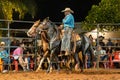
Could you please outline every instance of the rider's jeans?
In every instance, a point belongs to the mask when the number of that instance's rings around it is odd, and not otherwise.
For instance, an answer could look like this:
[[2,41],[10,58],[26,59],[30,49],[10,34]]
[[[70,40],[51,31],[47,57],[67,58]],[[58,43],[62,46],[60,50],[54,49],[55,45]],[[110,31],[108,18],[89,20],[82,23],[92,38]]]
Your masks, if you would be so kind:
[[71,41],[70,43],[71,39],[71,36],[73,29],[74,28],[66,27],[65,26],[64,33],[62,40],[61,51],[66,51],[66,50],[70,51],[71,43],[70,45]]

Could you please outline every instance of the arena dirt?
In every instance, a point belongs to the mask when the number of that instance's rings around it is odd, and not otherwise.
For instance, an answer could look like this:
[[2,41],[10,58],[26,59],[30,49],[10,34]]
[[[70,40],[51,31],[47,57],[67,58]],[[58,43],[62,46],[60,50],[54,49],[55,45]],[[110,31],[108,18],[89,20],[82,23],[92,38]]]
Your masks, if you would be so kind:
[[65,70],[64,71],[60,71],[59,73],[56,71],[54,71],[48,74],[44,71],[34,72],[35,71],[29,72],[14,72],[10,71],[9,73],[0,73],[0,80],[120,80],[120,70],[111,70],[107,69],[109,70],[102,69],[96,70],[98,69],[94,70],[96,69],[92,70],[94,69],[88,69],[90,70],[86,70],[82,73],[80,73],[77,71],[70,72]]

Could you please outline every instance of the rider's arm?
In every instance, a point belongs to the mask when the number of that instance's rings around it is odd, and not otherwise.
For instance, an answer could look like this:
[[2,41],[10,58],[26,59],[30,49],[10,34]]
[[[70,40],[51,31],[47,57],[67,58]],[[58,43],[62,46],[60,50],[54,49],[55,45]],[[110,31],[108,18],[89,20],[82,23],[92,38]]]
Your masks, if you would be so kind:
[[66,24],[70,22],[72,18],[72,16],[71,15],[67,15],[63,20],[63,23]]

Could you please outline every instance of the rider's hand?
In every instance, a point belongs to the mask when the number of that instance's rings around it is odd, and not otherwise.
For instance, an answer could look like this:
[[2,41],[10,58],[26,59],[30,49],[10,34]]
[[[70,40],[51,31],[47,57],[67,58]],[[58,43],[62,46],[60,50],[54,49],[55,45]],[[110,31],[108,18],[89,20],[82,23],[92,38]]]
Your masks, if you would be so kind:
[[60,25],[59,28],[62,29],[63,29],[63,25]]

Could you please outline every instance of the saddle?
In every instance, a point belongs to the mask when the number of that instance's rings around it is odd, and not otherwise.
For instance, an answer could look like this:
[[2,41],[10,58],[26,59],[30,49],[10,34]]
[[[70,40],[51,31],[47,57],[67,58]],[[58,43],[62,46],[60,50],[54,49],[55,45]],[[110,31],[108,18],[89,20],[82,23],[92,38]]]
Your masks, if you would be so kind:
[[[76,33],[73,31],[71,35],[71,53],[74,53],[76,50],[76,44],[79,44],[76,42],[81,40],[81,39],[80,35],[77,33]],[[64,30],[61,30],[60,33],[60,39],[62,40],[64,34]]]
[[[75,40],[72,39],[76,39],[76,41],[77,41],[81,40],[80,35],[76,33],[73,31],[72,34],[71,38],[71,42]],[[64,34],[64,30],[60,30],[60,39],[62,39]]]

